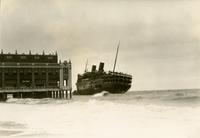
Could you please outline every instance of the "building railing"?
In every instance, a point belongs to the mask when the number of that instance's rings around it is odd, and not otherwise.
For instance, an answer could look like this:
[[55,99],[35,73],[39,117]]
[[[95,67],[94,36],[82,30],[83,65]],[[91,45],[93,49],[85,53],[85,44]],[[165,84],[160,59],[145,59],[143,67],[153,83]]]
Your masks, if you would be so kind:
[[62,90],[67,91],[72,90],[67,86],[63,87],[27,87],[13,88],[9,87],[11,88],[8,87],[4,88],[0,88],[0,93],[8,93],[23,92],[35,92],[39,91],[37,92],[44,91],[55,91],[53,90],[57,91]]
[[[0,68],[62,68],[63,66],[59,63],[6,63],[2,62],[4,63],[0,63]],[[65,68],[66,66],[69,67],[72,65],[70,63],[68,64],[64,64]]]
[[0,88],[0,90],[7,90],[20,89],[43,89],[48,88],[46,89],[53,88],[59,88],[59,86],[53,86],[47,87],[41,86],[37,86],[35,87],[8,87]]

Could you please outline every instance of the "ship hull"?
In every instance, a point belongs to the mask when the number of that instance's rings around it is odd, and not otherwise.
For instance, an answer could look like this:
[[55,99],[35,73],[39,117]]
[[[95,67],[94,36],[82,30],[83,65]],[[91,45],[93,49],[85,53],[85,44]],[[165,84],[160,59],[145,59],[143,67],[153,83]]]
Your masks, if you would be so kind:
[[125,93],[126,92],[130,89],[132,81],[132,75],[127,74],[119,72],[114,72],[108,71],[110,72],[105,72],[103,68],[104,67],[104,63],[100,63],[98,72],[97,70],[96,72],[96,66],[93,65],[92,70],[91,72],[86,72],[83,74],[78,74],[78,77],[76,85],[77,87],[77,91],[74,92],[74,95],[91,95],[102,92],[102,91],[106,91],[113,94]]
[[102,92],[102,91],[106,91],[112,94],[122,94],[126,92],[130,89],[131,85],[126,85],[118,83],[114,83],[116,84],[112,84],[106,85],[106,83],[103,87],[99,88],[93,88],[78,90],[73,93],[75,95],[91,95]]

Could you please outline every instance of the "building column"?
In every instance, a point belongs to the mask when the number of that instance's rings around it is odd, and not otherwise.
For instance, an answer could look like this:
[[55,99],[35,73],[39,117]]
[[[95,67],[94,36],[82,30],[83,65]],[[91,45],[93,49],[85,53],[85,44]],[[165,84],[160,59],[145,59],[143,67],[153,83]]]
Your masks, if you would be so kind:
[[5,73],[3,68],[2,70],[2,88],[6,87],[5,86]]
[[20,73],[18,68],[17,71],[17,88],[20,88]]
[[71,62],[69,62],[68,69],[68,75],[67,84],[69,87],[70,91],[72,91],[72,69]]
[[64,81],[63,76],[64,78],[63,73],[63,67],[61,67],[59,76],[60,82],[59,81],[60,85],[60,88],[64,86]]
[[35,87],[35,77],[34,68],[32,71],[32,84],[31,82],[32,87]]
[[50,86],[49,85],[49,77],[48,68],[46,71],[46,87]]

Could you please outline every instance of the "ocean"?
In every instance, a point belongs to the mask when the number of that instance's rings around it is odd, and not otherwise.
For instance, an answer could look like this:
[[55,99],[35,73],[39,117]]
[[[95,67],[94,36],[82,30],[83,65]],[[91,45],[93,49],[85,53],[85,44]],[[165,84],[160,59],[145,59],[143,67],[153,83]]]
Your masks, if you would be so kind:
[[194,89],[196,90],[181,90],[159,91],[148,91],[128,92],[124,94],[109,94],[105,96],[102,94],[98,94],[90,96],[73,96],[73,100],[43,99],[16,99],[10,98],[5,102],[0,102],[0,138],[200,138],[200,90]]

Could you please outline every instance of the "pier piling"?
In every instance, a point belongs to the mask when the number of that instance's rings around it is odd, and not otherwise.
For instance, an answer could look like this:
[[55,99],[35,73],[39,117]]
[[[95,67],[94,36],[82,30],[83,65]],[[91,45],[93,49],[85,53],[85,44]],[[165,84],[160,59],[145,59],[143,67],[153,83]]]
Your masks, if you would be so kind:
[[70,95],[70,100],[72,97],[72,91],[71,90],[69,91]]
[[13,94],[13,98],[21,98],[21,94],[18,92]]

